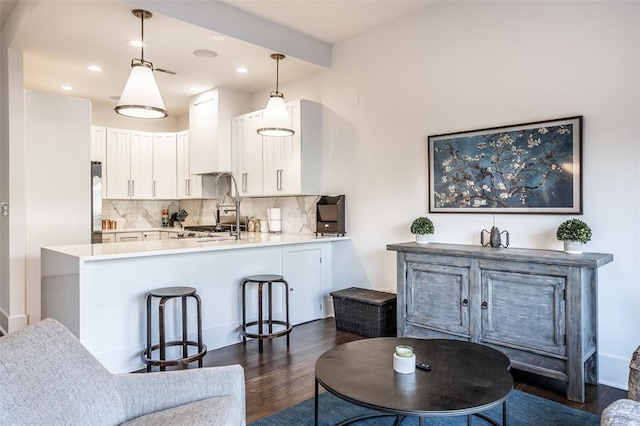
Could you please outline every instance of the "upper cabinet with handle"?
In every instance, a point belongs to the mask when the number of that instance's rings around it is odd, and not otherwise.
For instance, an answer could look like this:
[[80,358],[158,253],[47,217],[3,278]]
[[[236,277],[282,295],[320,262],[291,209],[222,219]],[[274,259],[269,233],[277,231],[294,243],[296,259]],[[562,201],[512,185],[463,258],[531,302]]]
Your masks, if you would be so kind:
[[196,198],[202,198],[202,175],[191,175],[190,168],[189,137],[189,132],[187,131],[177,132],[177,195],[179,199]]
[[232,123],[232,151],[233,165],[232,170],[239,186],[239,191],[242,196],[263,196],[263,166],[262,137],[257,133],[262,117],[262,110],[238,116],[233,118]]
[[286,103],[295,135],[286,137],[270,137],[258,135],[256,131],[260,124],[262,110],[233,118],[233,155],[234,171],[241,187],[241,196],[279,196],[320,194],[322,126],[322,104],[306,100],[298,100]]
[[177,140],[176,133],[153,133],[153,186],[152,191],[154,199],[173,199],[177,198]]
[[153,186],[153,142],[151,133],[108,128],[107,133],[106,160],[106,179],[107,199],[151,199]]
[[191,98],[189,108],[189,130],[190,174],[201,174],[231,170],[231,122],[233,117],[248,110],[250,105],[250,97],[248,93],[224,88],[216,88]]

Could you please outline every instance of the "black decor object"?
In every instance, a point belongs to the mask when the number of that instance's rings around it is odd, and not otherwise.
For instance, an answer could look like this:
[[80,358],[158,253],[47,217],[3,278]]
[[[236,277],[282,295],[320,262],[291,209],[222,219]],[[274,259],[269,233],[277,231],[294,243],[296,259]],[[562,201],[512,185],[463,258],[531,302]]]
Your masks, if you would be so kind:
[[333,234],[344,236],[346,234],[345,225],[345,195],[339,195],[337,196],[321,196],[316,206],[316,235]]

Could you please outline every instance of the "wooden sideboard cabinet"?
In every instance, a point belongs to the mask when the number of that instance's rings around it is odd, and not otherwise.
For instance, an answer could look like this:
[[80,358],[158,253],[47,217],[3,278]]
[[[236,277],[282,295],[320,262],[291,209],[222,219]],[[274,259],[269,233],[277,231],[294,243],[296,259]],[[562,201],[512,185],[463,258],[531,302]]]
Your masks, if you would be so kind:
[[559,251],[486,247],[465,245],[400,243],[388,245],[386,249],[397,252],[397,313],[398,335],[422,338],[448,338],[466,340],[487,345],[502,351],[510,358],[512,367],[567,382],[567,399],[584,403],[585,383],[598,384],[597,343],[597,268],[613,261],[613,255],[597,253],[569,254]]

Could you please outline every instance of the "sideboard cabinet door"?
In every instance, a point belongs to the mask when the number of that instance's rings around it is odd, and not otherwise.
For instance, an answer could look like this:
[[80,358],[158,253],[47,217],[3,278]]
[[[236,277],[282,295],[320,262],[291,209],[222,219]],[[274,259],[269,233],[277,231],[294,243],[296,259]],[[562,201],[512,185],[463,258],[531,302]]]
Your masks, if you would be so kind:
[[481,274],[481,342],[519,349],[538,351],[558,355],[565,355],[565,302],[564,298],[566,281],[565,277],[559,277],[499,271],[483,270]]
[[427,337],[437,337],[437,335],[426,330],[431,330],[448,333],[452,333],[468,339],[470,335],[469,322],[469,268],[450,265],[429,264],[411,262],[407,263],[407,325],[425,329],[420,333]]

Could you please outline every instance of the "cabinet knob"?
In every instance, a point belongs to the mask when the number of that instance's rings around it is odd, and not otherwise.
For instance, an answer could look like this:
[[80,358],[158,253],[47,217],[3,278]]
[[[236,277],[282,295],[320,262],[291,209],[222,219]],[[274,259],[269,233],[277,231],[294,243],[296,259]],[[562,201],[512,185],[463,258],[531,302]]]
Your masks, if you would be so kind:
[[291,292],[295,289],[292,288],[290,288],[289,291]]
[[485,300],[484,302],[482,302],[481,307],[482,309],[486,309],[488,308],[488,304]]
[[462,302],[462,306],[466,307],[467,305],[468,307],[468,299],[464,299]]

